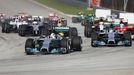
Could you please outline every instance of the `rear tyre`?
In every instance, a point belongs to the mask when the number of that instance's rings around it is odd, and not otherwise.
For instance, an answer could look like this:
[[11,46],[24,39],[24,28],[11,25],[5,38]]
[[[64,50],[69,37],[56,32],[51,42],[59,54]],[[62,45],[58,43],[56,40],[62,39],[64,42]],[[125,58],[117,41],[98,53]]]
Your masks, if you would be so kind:
[[9,26],[10,25],[5,24],[5,33],[10,33]]
[[77,23],[78,21],[78,17],[72,17],[72,23]]
[[73,27],[71,29],[70,27],[69,34],[70,37],[77,36],[78,36],[78,33],[77,28]]
[[70,53],[70,47],[68,39],[63,38],[60,43],[62,45],[60,46],[64,48],[61,53],[63,54],[67,54]]
[[80,36],[76,36],[72,38],[71,41],[71,49],[73,49],[75,51],[81,51],[82,49],[82,45],[81,47],[82,41],[82,40]]
[[85,37],[91,37],[92,27],[92,25],[86,25],[84,28],[84,33]]
[[64,20],[63,24],[64,22],[63,26],[67,26],[67,20]]
[[19,28],[19,33],[17,33],[21,36],[25,36],[26,35],[25,30],[26,30],[26,26],[22,25],[20,25]]
[[98,34],[96,32],[92,32],[94,33],[91,33],[91,46],[93,47],[97,47],[98,45],[94,43],[94,42],[98,40],[97,36],[98,38]]
[[34,39],[29,38],[29,39],[26,40],[25,47],[25,53],[28,55],[33,55],[35,53],[31,53],[26,49],[29,48],[35,48]]
[[125,31],[127,32],[124,32],[124,36],[125,40],[127,40],[129,42],[124,45],[126,46],[132,46],[132,42],[131,33],[129,31]]
[[84,26],[84,36],[87,37],[88,36],[87,31],[87,26]]
[[84,26],[86,25],[86,20],[81,20],[81,25]]
[[5,31],[5,26],[6,25],[2,24],[2,33],[6,32]]

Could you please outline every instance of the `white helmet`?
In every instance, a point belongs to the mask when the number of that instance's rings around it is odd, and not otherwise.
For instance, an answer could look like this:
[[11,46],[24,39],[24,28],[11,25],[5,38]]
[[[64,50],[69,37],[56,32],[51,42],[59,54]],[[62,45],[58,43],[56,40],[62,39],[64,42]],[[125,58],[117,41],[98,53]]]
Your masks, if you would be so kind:
[[53,33],[51,33],[50,38],[55,38],[55,34]]
[[114,31],[111,29],[108,31],[111,33]]
[[31,24],[36,25],[39,23],[35,21]]
[[123,28],[124,26],[125,25],[121,23],[120,26],[120,28]]
[[105,23],[103,22],[99,22],[100,25],[103,25]]

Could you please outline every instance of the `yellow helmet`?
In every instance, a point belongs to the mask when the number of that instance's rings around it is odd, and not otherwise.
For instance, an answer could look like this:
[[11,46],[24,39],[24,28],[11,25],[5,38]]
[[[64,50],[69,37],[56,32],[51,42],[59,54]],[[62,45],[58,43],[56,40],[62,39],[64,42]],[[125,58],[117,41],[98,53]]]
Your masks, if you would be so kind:
[[62,23],[62,19],[58,19],[58,23]]
[[62,32],[60,32],[59,35],[64,36],[64,33]]

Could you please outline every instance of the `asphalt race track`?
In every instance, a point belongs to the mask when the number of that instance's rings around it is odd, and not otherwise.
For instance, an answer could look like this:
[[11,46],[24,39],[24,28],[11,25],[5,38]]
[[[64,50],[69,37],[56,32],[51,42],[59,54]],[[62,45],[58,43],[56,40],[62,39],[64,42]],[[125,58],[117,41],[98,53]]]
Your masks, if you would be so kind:
[[[134,75],[134,45],[131,47],[106,47],[92,48],[90,45],[90,39],[84,37],[83,28],[80,24],[72,24],[71,22],[71,18],[64,15],[62,15],[60,16],[64,17],[68,19],[68,25],[77,27],[79,31],[79,35],[81,35],[83,39],[83,51],[81,52],[74,52],[69,54],[63,55],[31,55],[29,56],[25,55],[24,50],[24,45],[26,38],[27,37],[21,37],[14,33],[6,34],[0,32],[0,75]],[[52,10],[46,8],[32,2],[28,0],[0,0],[0,12],[3,12],[7,14],[8,15],[12,15],[16,14],[21,11],[23,11],[33,15],[40,15],[47,16]],[[0,30],[1,32],[1,27]]]

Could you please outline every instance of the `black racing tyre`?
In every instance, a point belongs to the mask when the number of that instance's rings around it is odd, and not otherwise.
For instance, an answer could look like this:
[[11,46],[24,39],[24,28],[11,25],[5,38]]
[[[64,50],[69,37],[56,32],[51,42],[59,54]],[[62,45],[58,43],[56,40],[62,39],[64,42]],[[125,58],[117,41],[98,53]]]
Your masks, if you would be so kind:
[[2,33],[6,32],[5,31],[5,24],[2,24]]
[[88,34],[87,33],[87,26],[84,26],[84,35],[86,38]]
[[91,28],[87,28],[87,37],[91,37],[92,29]]
[[66,49],[62,51],[62,54],[66,54],[70,53],[70,47],[69,40],[65,38],[63,38],[60,42],[61,47],[65,48]]
[[78,21],[78,17],[72,17],[72,23],[77,23]]
[[86,25],[88,25],[90,29],[92,29],[93,23],[94,22],[87,22]]
[[26,34],[25,29],[26,31],[27,26],[23,25],[20,25],[19,27],[19,31],[18,29],[19,33],[17,33],[21,36],[25,36]]
[[7,24],[5,24],[5,33],[10,33],[9,25]]
[[71,49],[72,49],[76,51],[81,51],[82,49],[82,45],[81,47],[82,42],[82,38],[80,36],[76,36],[72,38],[71,41]]
[[131,32],[130,31],[126,31],[125,33],[124,31],[124,38],[127,40],[131,40]]
[[125,33],[124,31],[124,36],[125,40],[128,40],[129,42],[129,44],[124,45],[127,46],[131,46],[132,44],[131,32],[130,31],[126,31]]
[[70,27],[69,34],[70,37],[77,36],[78,36],[78,33],[77,28],[73,27],[71,29]]
[[98,40],[98,34],[96,32],[92,32],[91,35],[91,46],[93,47],[97,47],[96,43],[95,45],[94,42],[94,41]]
[[28,55],[32,55],[34,53],[29,53],[27,50],[27,48],[35,48],[35,46],[34,39],[30,38],[26,40],[25,45],[25,53]]
[[81,21],[81,25],[84,26],[86,25],[86,20],[84,19],[82,20]]
[[26,34],[33,35],[35,35],[33,26],[28,26],[27,30],[30,30],[26,32]]
[[84,33],[85,37],[91,37],[92,28],[89,26],[85,26],[84,29]]
[[64,19],[63,26],[67,26],[67,20],[65,20]]

